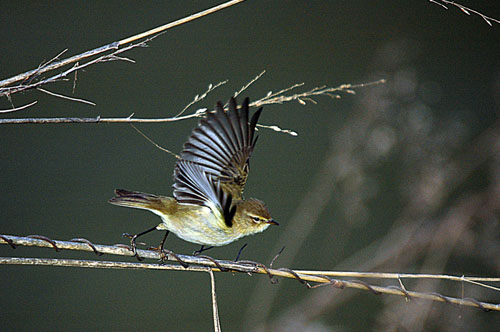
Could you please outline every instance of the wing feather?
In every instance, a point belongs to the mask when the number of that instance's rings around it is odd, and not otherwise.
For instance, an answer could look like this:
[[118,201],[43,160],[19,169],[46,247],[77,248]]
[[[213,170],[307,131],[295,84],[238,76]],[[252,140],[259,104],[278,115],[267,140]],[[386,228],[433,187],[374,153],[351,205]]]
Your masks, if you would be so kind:
[[175,178],[173,194],[175,198],[179,203],[205,206],[211,209],[215,215],[222,216],[225,227],[231,227],[233,218],[237,207],[232,206],[232,197],[221,188],[220,181],[216,181],[197,164],[193,162],[185,160],[180,160],[177,164],[175,170]]
[[200,120],[199,124],[185,144],[183,150],[180,155],[181,159],[196,163],[206,173],[213,177],[214,181],[220,181],[222,189],[236,199],[241,199],[248,174],[249,166],[249,159],[257,141],[255,134],[255,127],[261,113],[262,108],[255,112],[249,123],[249,101],[247,97],[238,110],[235,98],[230,98],[227,113],[221,103],[217,103],[215,112],[207,114],[205,119]]

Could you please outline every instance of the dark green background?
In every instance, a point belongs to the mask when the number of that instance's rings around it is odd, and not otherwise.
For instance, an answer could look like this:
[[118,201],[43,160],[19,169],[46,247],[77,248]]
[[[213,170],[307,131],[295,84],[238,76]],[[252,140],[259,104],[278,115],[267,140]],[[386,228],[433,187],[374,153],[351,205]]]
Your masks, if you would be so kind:
[[[484,131],[498,121],[500,58],[500,24],[489,26],[478,16],[466,16],[455,7],[446,10],[425,0],[412,1],[249,1],[171,30],[142,48],[125,53],[137,63],[117,62],[99,64],[79,72],[75,96],[96,102],[95,107],[60,99],[33,91],[11,96],[16,107],[38,99],[37,106],[2,117],[125,117],[134,112],[136,117],[153,118],[173,116],[210,84],[229,79],[228,83],[212,93],[196,107],[209,107],[228,97],[264,69],[267,73],[242,95],[255,99],[298,82],[306,82],[301,91],[325,84],[329,86],[387,79],[385,86],[368,87],[336,100],[321,96],[304,106],[296,102],[265,107],[260,122],[297,130],[298,138],[261,129],[246,193],[265,201],[280,227],[207,253],[214,257],[232,259],[244,242],[249,244],[242,258],[268,263],[280,247],[288,246],[276,265],[307,269],[339,269],[364,271],[379,242],[415,201],[414,188],[437,185],[435,181],[422,184],[421,171],[439,165],[442,158],[476,158],[468,149]],[[170,196],[174,158],[151,145],[126,124],[59,124],[55,125],[0,125],[0,233],[18,235],[40,234],[59,240],[82,237],[101,244],[127,243],[120,234],[140,232],[160,222],[156,216],[145,212],[114,207],[106,202],[118,187]],[[96,270],[69,268],[1,266],[0,330],[6,331],[189,331],[212,330],[209,275],[199,273]],[[309,296],[326,292],[326,287],[310,291],[293,280],[281,280],[279,285],[270,285],[266,276],[217,273],[216,278],[222,327],[224,331],[256,330],[269,323],[268,330],[389,330],[389,326],[414,330],[498,330],[499,314],[433,303],[430,315],[415,325],[402,323],[407,313],[386,308],[418,308],[430,304],[351,290],[333,291],[328,297],[341,302],[316,312],[302,327],[284,315]],[[33,68],[68,47],[68,57],[141,32],[220,3],[216,1],[78,2],[1,1],[0,80]],[[487,248],[478,248],[460,236],[455,246],[444,244],[438,251],[451,250],[448,263],[433,270],[418,253],[414,261],[401,263],[395,258],[374,268],[382,271],[490,275],[499,275],[498,214],[479,216],[470,231],[490,229]],[[458,172],[468,172],[445,198],[423,197],[438,204],[425,218],[405,215],[411,221],[438,225],[460,200],[491,189],[499,179],[498,152]],[[197,121],[187,121],[137,126],[159,144],[177,153]],[[55,253],[47,249],[0,247],[2,256],[96,258],[88,253]],[[465,4],[493,17],[500,17],[498,1],[470,1]],[[171,236],[166,247],[181,253],[190,253],[198,247]],[[71,96],[72,82],[59,82],[45,88]],[[499,303],[499,293],[472,292],[467,295]],[[163,234],[155,233],[144,238],[150,245],[157,244]],[[309,211],[301,206],[308,200],[325,202]],[[460,286],[437,290],[460,297]],[[0,109],[10,108],[6,98],[0,100]],[[303,244],[294,249],[296,239],[304,236]],[[310,234],[299,229],[311,224]],[[319,194],[313,189],[324,186]]]

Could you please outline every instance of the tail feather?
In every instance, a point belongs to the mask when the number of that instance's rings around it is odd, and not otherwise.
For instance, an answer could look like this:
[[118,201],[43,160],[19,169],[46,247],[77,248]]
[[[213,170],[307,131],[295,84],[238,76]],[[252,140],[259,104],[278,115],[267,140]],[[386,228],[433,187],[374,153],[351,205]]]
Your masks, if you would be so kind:
[[139,192],[131,191],[120,189],[115,189],[115,197],[111,198],[108,202],[115,205],[136,208],[149,210],[154,211],[161,211],[163,206],[164,206],[162,202],[161,197],[156,195]]

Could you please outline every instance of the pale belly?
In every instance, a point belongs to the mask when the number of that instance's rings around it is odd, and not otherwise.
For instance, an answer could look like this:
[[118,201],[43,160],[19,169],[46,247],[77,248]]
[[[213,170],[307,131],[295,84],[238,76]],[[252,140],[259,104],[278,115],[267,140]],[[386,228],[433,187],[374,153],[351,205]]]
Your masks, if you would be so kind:
[[219,246],[226,245],[238,239],[244,235],[235,234],[234,229],[227,227],[221,227],[220,223],[211,211],[205,207],[200,207],[197,211],[188,216],[182,217],[176,217],[174,223],[168,216],[159,214],[163,222],[157,226],[157,230],[168,230],[172,232],[182,239],[186,241],[202,245]]

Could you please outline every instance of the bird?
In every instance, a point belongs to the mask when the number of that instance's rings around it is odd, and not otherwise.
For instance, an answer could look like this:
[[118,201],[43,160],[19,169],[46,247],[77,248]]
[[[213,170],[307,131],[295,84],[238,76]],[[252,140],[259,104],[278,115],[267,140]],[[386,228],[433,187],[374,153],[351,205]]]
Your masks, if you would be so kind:
[[183,240],[202,246],[195,255],[216,246],[224,246],[246,236],[262,232],[272,225],[279,225],[272,217],[264,202],[255,198],[244,199],[243,193],[249,172],[250,157],[254,149],[258,136],[255,135],[255,128],[262,111],[262,107],[257,110],[249,121],[249,97],[245,99],[239,108],[235,98],[230,98],[226,111],[220,101],[216,103],[215,111],[209,112],[199,122],[184,145],[174,168],[173,181],[173,197],[169,197],[121,189],[115,189],[115,197],[110,199],[109,203],[120,206],[148,210],[161,217],[161,223],[143,232],[133,235],[126,234],[131,238],[131,248],[136,255],[136,238],[155,230],[166,231],[163,239],[157,249],[162,252],[165,241],[170,231]]

